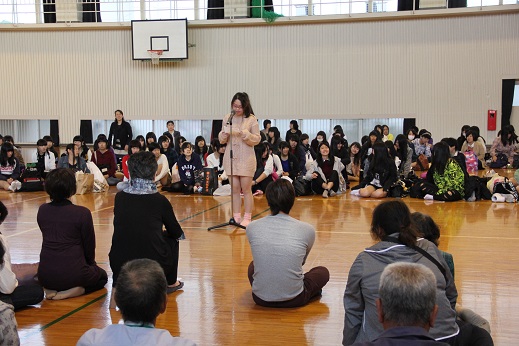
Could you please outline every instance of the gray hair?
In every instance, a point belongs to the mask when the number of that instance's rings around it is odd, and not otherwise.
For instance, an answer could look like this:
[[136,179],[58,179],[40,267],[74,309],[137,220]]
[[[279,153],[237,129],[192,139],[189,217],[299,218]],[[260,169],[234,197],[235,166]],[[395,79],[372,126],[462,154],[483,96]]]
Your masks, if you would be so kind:
[[402,262],[399,262],[388,265],[381,274],[379,289],[379,295],[384,313],[385,319],[401,326],[425,325],[430,321],[430,317],[436,303],[436,278],[431,270],[425,266],[421,264]]
[[154,180],[158,167],[158,165],[154,155],[152,152],[139,152],[130,156],[127,162],[130,176],[132,179],[139,178],[149,180]]
[[163,269],[157,262],[149,259],[137,259],[128,262],[123,266],[118,277],[115,295],[115,300],[125,321],[148,323],[153,323],[162,310],[166,299],[167,283]]

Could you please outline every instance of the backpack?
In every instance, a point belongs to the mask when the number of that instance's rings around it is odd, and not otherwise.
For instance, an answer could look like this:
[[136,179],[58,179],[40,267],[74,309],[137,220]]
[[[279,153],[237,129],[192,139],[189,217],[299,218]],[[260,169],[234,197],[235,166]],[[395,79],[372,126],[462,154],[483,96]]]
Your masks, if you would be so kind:
[[500,168],[504,167],[508,165],[508,159],[506,155],[502,153],[496,155],[497,158],[495,162],[491,162],[489,166],[491,168]]
[[476,154],[475,154],[473,150],[468,150],[464,152],[465,160],[467,171],[469,175],[477,175],[478,169],[478,158]]
[[38,170],[36,163],[28,163],[25,169],[21,175],[19,180],[22,185],[20,191],[28,192],[39,191],[43,191],[44,187],[42,178],[40,170]]

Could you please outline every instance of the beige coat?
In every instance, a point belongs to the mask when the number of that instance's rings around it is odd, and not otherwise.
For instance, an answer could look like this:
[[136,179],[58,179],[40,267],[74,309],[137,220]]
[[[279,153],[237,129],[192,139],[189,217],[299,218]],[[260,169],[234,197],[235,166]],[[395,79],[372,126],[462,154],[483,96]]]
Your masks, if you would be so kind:
[[[256,170],[256,161],[254,149],[255,145],[259,144],[261,139],[258,122],[255,116],[251,114],[248,118],[241,116],[235,116],[233,119],[232,131],[233,167],[233,174],[237,176],[248,176],[253,177]],[[221,144],[228,144],[225,151],[223,164],[225,172],[230,176],[231,175],[230,158],[230,152],[231,146],[229,145],[231,141],[230,134],[230,126],[228,123],[229,113],[223,118],[223,127],[218,137]]]
[[[474,146],[472,149],[477,156],[479,160],[483,163],[485,162],[484,155],[485,157],[486,150],[480,142],[476,141],[477,142],[473,142]],[[462,154],[463,153],[468,150],[468,145],[467,141],[465,141],[461,149]]]

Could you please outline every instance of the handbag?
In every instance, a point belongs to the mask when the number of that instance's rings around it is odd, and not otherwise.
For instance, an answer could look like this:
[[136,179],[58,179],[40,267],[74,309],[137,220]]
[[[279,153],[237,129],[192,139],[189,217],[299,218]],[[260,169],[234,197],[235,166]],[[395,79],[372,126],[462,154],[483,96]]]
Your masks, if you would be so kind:
[[311,186],[311,182],[306,180],[303,176],[299,176],[294,179],[292,183],[295,191],[296,196],[304,196],[312,194]]
[[38,169],[36,164],[32,163],[28,163],[25,168],[20,177],[19,181],[21,182],[21,186],[20,191],[25,192],[44,191],[44,184],[41,175],[40,171]]
[[495,162],[491,162],[489,166],[491,168],[500,168],[504,167],[508,165],[508,159],[506,155],[502,153],[500,153],[496,155],[496,160]]
[[504,178],[506,179],[502,182],[498,182],[494,184],[493,194],[499,193],[500,194],[509,194],[513,196],[516,203],[519,199],[519,194],[512,183],[508,181],[508,178]]
[[417,159],[416,164],[413,168],[415,170],[422,170],[422,171],[430,169],[429,168],[429,162],[427,158],[424,154],[420,154]]
[[94,182],[94,175],[89,173],[84,173],[81,171],[79,171],[75,173],[76,179],[76,194],[80,195],[93,192]]

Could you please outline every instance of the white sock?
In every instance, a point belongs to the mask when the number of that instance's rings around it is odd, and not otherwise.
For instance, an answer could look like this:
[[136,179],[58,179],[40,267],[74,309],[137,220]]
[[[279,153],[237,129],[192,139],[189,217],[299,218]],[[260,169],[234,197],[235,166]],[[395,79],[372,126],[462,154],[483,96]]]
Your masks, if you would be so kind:
[[433,200],[434,198],[434,196],[430,194],[426,194],[424,197],[424,200]]

